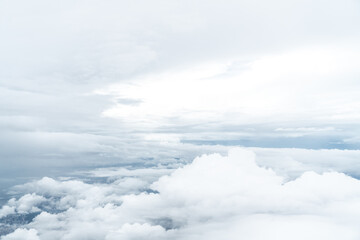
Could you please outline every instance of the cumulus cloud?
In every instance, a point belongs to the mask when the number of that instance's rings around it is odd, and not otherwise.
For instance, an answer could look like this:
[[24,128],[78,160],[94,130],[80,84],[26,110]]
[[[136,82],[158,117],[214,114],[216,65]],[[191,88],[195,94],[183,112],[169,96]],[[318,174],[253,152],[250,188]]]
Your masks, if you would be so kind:
[[1,218],[8,215],[16,213],[15,212],[15,207],[7,205],[4,205],[0,210],[0,218]]
[[164,228],[158,225],[154,226],[151,226],[151,225],[147,223],[143,224],[136,223],[134,224],[124,224],[121,228],[120,230],[111,233],[106,236],[106,240],[127,239],[162,239],[166,236],[166,232]]
[[[352,0],[300,0],[249,1],[177,0],[171,1],[64,0],[60,2],[41,0],[2,0],[0,4],[0,66],[0,192],[15,184],[24,184],[11,189],[13,196],[0,210],[0,231],[4,239],[211,239],[263,239],[269,236],[279,239],[358,239],[359,231],[353,226],[358,218],[358,208],[359,142],[359,79],[359,3]],[[232,150],[224,157],[230,146],[253,147],[250,151]],[[352,149],[356,150],[305,150],[292,147],[314,149]],[[221,153],[202,156],[190,162],[197,155],[212,152]],[[33,176],[46,176],[40,180],[31,181]]]
[[36,194],[32,193],[33,194],[27,194],[21,197],[19,200],[15,201],[15,199],[13,199],[9,200],[9,204],[11,207],[15,207],[18,213],[36,212],[40,210],[39,209],[33,206],[36,206],[40,204],[45,201],[45,198]]
[[25,229],[19,228],[14,232],[2,238],[2,239],[7,240],[39,240],[39,238],[37,234],[37,231],[33,229]]
[[[18,191],[32,192],[18,199],[9,201],[7,209],[14,205],[14,210],[8,212],[9,216],[15,211],[30,212],[39,207],[39,213],[32,221],[1,239],[26,239],[28,235],[36,239],[146,239],[237,239],[241,238],[248,239],[358,239],[360,234],[356,223],[360,216],[359,206],[360,200],[360,181],[343,173],[332,171],[321,173],[306,171],[298,177],[290,180],[267,167],[260,167],[255,152],[244,149],[236,148],[230,150],[226,156],[218,154],[203,155],[192,162],[169,172],[153,170],[155,178],[146,178],[150,171],[135,170],[130,182],[125,187],[119,179],[127,179],[132,171],[111,169],[107,172],[103,169],[96,173],[103,177],[107,175],[112,179],[105,183],[85,183],[77,180],[59,181],[47,178],[18,187]],[[133,183],[134,178],[146,182],[146,186]],[[45,200],[52,205],[52,211],[46,208]],[[139,190],[128,190],[132,187]]]

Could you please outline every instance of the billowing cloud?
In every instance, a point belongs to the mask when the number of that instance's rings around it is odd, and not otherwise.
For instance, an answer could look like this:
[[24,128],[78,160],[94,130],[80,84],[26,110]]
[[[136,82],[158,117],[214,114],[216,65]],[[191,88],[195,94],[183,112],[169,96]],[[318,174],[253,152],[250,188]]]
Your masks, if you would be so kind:
[[[359,3],[353,0],[249,1],[177,0],[171,1],[64,0],[60,2],[41,0],[2,0],[0,4],[0,133],[0,231],[4,239],[198,239],[262,239],[275,236],[279,239],[359,239],[359,233],[354,224],[358,219],[357,210],[359,166],[359,91]],[[234,150],[223,156],[233,146],[251,147],[250,151]],[[4,194],[8,187],[16,184],[23,184],[11,189],[10,196]],[[202,156],[191,162],[196,155],[214,153],[220,154]]]
[[14,232],[2,238],[2,239],[7,240],[39,240],[39,238],[37,235],[37,231],[33,229],[23,229],[19,228]]
[[[38,215],[21,228],[1,239],[26,239],[27,234],[35,239],[105,239],[218,239],[222,237],[229,239],[245,238],[250,239],[293,239],[357,239],[360,235],[356,222],[360,215],[359,209],[360,195],[360,181],[345,174],[333,171],[321,173],[306,171],[297,178],[289,180],[269,168],[259,166],[254,151],[236,148],[230,150],[227,156],[216,154],[205,155],[198,157],[192,162],[169,173],[161,169],[153,169],[153,176],[159,176],[152,179],[146,177],[150,171],[134,170],[133,176],[130,170],[115,171],[110,169],[108,183],[86,183],[74,180],[58,181],[47,178],[18,187],[17,190],[30,193],[16,200],[11,200],[2,211],[3,215],[11,206],[16,213],[32,212],[38,208]],[[144,184],[123,184],[117,180],[127,178],[142,180]],[[104,169],[98,172],[98,176],[107,176]],[[10,210],[6,217],[14,215]]]

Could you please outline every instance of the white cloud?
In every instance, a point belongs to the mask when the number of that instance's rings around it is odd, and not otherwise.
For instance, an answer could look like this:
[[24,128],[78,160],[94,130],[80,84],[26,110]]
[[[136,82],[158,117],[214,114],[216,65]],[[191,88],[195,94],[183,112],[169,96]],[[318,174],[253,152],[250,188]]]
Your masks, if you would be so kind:
[[[217,127],[229,124],[237,124],[264,123],[268,122],[292,124],[312,117],[312,124],[326,123],[331,124],[335,123],[339,116],[348,116],[347,121],[356,122],[357,118],[354,112],[355,106],[360,100],[356,94],[349,93],[348,89],[359,89],[358,84],[354,83],[354,78],[359,75],[358,66],[358,48],[326,46],[317,46],[298,49],[274,55],[262,56],[256,60],[244,63],[232,60],[218,63],[208,63],[179,71],[168,72],[153,75],[135,80],[130,84],[117,84],[98,91],[99,94],[105,94],[132,99],[142,99],[142,103],[135,105],[127,105],[117,104],[103,112],[103,116],[117,118],[130,123],[147,124],[154,127],[165,125],[207,124],[216,123]],[[330,99],[342,99],[336,103]],[[238,72],[239,67],[247,67]]]
[[127,239],[131,240],[142,239],[163,239],[166,235],[165,229],[163,227],[156,225],[158,226],[152,226],[146,223],[144,224],[140,224],[136,223],[134,224],[124,224],[119,231],[111,233],[107,235],[106,240]]
[[[227,157],[218,154],[204,155],[197,158],[191,163],[177,169],[171,173],[157,170],[137,171],[111,169],[107,171],[101,169],[92,173],[103,177],[108,175],[113,180],[118,172],[120,181],[114,180],[101,184],[86,184],[79,181],[57,181],[47,178],[24,185],[23,190],[37,194],[10,201],[8,205],[24,202],[28,203],[27,210],[37,206],[38,201],[25,201],[28,197],[43,196],[54,208],[62,212],[47,213],[45,209],[25,227],[34,230],[39,239],[128,239],[218,239],[222,237],[228,239],[264,239],[304,239],[358,239],[360,235],[356,222],[360,215],[360,181],[342,173],[332,171],[319,174],[312,171],[308,171],[290,180],[276,173],[272,169],[258,166],[261,155],[258,159],[253,151],[236,148],[229,151]],[[138,180],[147,183],[148,190],[141,192],[134,192],[131,188],[139,188]],[[30,234],[28,230],[21,229],[2,238],[7,239],[18,234]],[[152,173],[158,180],[150,181]],[[122,182],[127,182],[123,187]],[[254,150],[261,153],[259,149]]]
[[[17,179],[25,174],[43,176],[39,169],[53,170],[55,166],[91,165],[95,162],[109,163],[139,160],[142,154],[149,155],[149,145],[161,152],[164,148],[153,143],[172,141],[195,140],[236,140],[258,136],[262,138],[272,135],[276,138],[285,133],[270,131],[277,128],[334,127],[332,130],[306,136],[336,136],[337,140],[350,139],[355,136],[359,117],[357,111],[359,104],[357,83],[358,71],[358,3],[352,0],[336,1],[255,1],[183,1],[176,0],[171,2],[138,0],[134,1],[65,0],[60,3],[41,0],[34,0],[30,3],[25,0],[4,1],[0,3],[0,31],[2,36],[0,50],[0,64],[2,68],[0,75],[0,152],[1,158],[0,165],[0,174],[8,179]],[[342,148],[357,148],[359,143],[347,141]],[[255,138],[251,146],[267,145]],[[271,140],[269,146],[274,147],[276,141]],[[296,142],[295,147],[305,147]],[[97,95],[101,91],[109,95]]]
[[25,213],[41,211],[36,206],[42,204],[46,199],[42,196],[37,195],[33,193],[31,194],[27,194],[21,197],[19,200],[15,201],[15,199],[13,199],[9,200],[9,205],[16,208],[17,213]]
[[30,230],[19,228],[14,232],[6,236],[1,238],[3,240],[39,240],[39,238],[37,234],[37,231],[33,229],[28,229]]
[[10,214],[14,214],[15,212],[15,208],[14,206],[4,205],[0,210],[0,218],[1,218]]
[[[156,239],[231,239],[236,235],[256,239],[277,235],[279,239],[288,238],[358,239],[358,230],[351,224],[358,221],[358,213],[348,208],[357,208],[357,180],[336,172],[359,176],[358,151],[279,149],[252,149],[258,156],[254,165],[252,153],[232,151],[228,157],[217,155],[204,156],[186,166],[195,154],[214,152],[224,153],[232,145],[276,147],[300,138],[287,147],[326,148],[358,148],[359,92],[359,61],[358,2],[351,0],[242,1],[182,0],[167,1],[65,0],[60,2],[41,0],[5,0],[0,3],[1,56],[0,89],[0,189],[12,181],[20,182],[30,176],[60,175],[79,166],[86,167],[130,164],[135,168],[139,162],[150,169],[103,168],[88,172],[84,180],[58,181],[49,177],[14,188],[24,196],[12,200],[0,210],[0,218],[10,218],[19,215],[32,217],[41,211],[32,222],[2,239],[82,239],[143,238],[143,232]],[[207,142],[202,146],[190,144],[198,140]],[[333,183],[336,189],[330,190],[324,183]],[[310,235],[316,228],[318,236]],[[281,231],[285,225],[290,231]]]

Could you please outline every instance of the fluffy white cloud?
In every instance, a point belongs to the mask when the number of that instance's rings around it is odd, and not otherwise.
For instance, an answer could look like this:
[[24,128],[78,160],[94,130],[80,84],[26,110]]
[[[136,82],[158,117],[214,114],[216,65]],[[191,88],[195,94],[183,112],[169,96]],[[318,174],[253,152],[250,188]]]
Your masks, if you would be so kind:
[[39,240],[39,238],[37,234],[37,231],[33,229],[25,229],[19,228],[14,232],[0,239],[5,240]]
[[46,199],[42,196],[37,195],[33,193],[31,194],[27,194],[23,196],[18,200],[12,199],[9,200],[9,205],[16,208],[17,213],[25,213],[41,211],[35,206],[42,204]]
[[0,218],[4,217],[10,214],[14,214],[15,212],[15,207],[7,205],[4,205],[0,210]]
[[150,226],[152,225],[146,223],[144,224],[134,223],[136,224],[124,224],[121,228],[121,229],[115,232],[113,232],[107,235],[106,240],[127,239],[131,240],[142,239],[162,239],[166,236],[166,232],[164,228],[158,225],[154,226]]
[[[358,181],[348,176],[360,176],[359,151],[279,149],[252,149],[258,155],[255,165],[253,153],[234,150],[226,157],[215,155],[204,156],[187,165],[196,154],[214,152],[225,153],[229,145],[269,147],[339,148],[358,149],[359,91],[359,2],[352,0],[299,0],[249,1],[177,0],[171,1],[65,0],[61,1],[35,0],[2,0],[0,4],[0,66],[0,189],[35,176],[51,175],[14,189],[19,195],[0,209],[2,221],[15,220],[23,227],[2,238],[7,239],[111,239],[115,238],[132,239],[150,238],[161,239],[231,239],[238,235],[252,239],[276,236],[283,238],[356,238],[358,231],[352,224],[358,220],[357,205]],[[91,171],[81,180],[55,180],[55,176],[82,167],[123,166],[130,162],[129,170],[123,167]],[[134,169],[138,164],[149,169]],[[335,187],[330,191],[326,184],[331,184]]]
[[[31,230],[20,229],[4,237],[2,239],[26,239],[25,233],[40,239],[153,239],[237,239],[241,238],[257,240],[264,239],[335,239],[355,240],[360,237],[357,222],[360,216],[360,181],[345,174],[333,171],[321,173],[310,171],[305,172],[298,177],[290,180],[286,177],[278,174],[269,168],[258,166],[259,161],[253,151],[237,148],[229,151],[227,157],[219,154],[204,155],[170,173],[161,169],[145,170],[132,170],[117,169],[101,169],[91,173],[109,177],[108,183],[84,183],[80,181],[57,181],[47,178],[24,185],[22,189],[35,194],[26,195],[18,200],[11,200],[8,205],[20,206],[25,203],[29,212],[37,206],[43,211],[24,227]],[[51,205],[53,211],[49,212],[43,205],[44,198]],[[146,177],[153,174],[153,178]],[[136,181],[142,181],[141,185]],[[15,236],[19,238],[9,238]]]

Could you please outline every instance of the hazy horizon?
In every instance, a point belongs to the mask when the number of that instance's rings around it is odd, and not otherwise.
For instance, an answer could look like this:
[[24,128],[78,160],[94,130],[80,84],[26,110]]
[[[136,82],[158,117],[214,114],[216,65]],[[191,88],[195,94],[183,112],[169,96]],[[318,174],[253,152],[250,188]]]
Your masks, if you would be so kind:
[[0,7],[0,240],[94,239],[98,240],[125,239],[273,239],[359,239],[360,235],[356,223],[360,218],[360,136],[360,2],[356,0],[333,1],[285,0],[166,1],[66,0],[62,1],[40,0],[1,0]]

